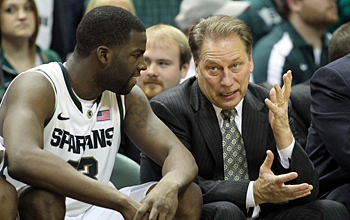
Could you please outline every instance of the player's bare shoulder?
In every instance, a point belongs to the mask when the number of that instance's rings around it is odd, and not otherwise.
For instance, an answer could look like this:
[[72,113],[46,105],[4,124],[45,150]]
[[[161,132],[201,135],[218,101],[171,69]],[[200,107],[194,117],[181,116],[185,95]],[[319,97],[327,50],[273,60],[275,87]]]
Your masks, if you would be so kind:
[[4,121],[7,117],[16,115],[21,116],[27,111],[37,111],[42,113],[46,111],[49,115],[53,111],[55,104],[55,96],[54,89],[52,85],[48,79],[42,73],[35,71],[31,72],[27,72],[19,74],[11,83],[6,92],[2,101],[0,109],[0,135],[3,135],[3,125]]

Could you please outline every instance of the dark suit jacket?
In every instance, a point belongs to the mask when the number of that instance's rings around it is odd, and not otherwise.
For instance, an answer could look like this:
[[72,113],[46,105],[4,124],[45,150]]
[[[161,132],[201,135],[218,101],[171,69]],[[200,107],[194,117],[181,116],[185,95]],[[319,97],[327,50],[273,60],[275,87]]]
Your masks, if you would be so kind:
[[346,183],[350,183],[350,54],[321,68],[314,73],[310,83],[311,91],[311,125],[308,136],[306,149],[320,176],[320,190],[319,195],[321,196],[335,188]]
[[305,148],[306,144],[307,134],[308,136],[308,130],[310,126],[311,120],[310,106],[311,102],[310,97],[310,81],[308,80],[309,81],[293,86],[292,87],[290,99],[292,103],[292,107],[291,116],[293,118],[295,127],[297,132],[296,132],[295,136],[298,141],[303,148]]
[[[219,201],[228,201],[237,205],[244,213],[246,202],[246,196],[249,181],[224,181],[222,142],[222,138],[216,114],[212,104],[201,91],[195,77],[192,77],[180,85],[168,90],[153,98],[150,102],[153,110],[156,114],[176,135],[181,141],[192,153],[196,161],[199,168],[199,173],[195,181],[202,189],[204,204]],[[275,154],[275,159],[272,169],[275,174],[280,174],[295,171],[299,174],[298,180],[293,183],[311,183],[317,192],[318,182],[317,175],[312,164],[307,155],[297,142],[295,144],[290,165],[290,169],[286,170],[282,166],[278,161],[278,155],[274,138],[273,133],[268,120],[268,108],[264,103],[264,99],[269,96],[269,91],[255,84],[250,84],[243,103],[242,126],[242,134],[245,145],[249,174],[251,180],[256,180],[259,174],[259,170],[266,157],[266,150],[270,149]],[[159,180],[161,176],[160,167],[148,158],[143,157],[141,160],[141,182],[145,182],[151,180]],[[298,201],[303,202],[315,198],[310,196]]]

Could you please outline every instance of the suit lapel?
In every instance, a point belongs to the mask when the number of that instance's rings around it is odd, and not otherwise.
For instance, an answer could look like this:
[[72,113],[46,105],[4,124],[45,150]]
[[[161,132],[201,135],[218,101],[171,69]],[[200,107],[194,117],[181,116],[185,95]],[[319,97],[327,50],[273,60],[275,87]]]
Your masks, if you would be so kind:
[[[201,133],[205,141],[207,146],[213,157],[215,162],[215,170],[222,170],[223,164],[222,151],[221,134],[217,118],[213,107],[211,103],[205,96],[201,91],[198,84],[198,80],[191,86],[191,93],[190,98],[191,102],[191,106],[195,112],[194,117],[197,123]],[[214,174],[218,175],[218,179],[223,179],[223,172]]]
[[242,134],[245,145],[246,152],[250,179],[256,179],[258,176],[259,169],[265,158],[260,156],[265,154],[266,148],[261,146],[265,146],[269,135],[268,131],[269,129],[268,114],[262,111],[265,105],[261,100],[258,100],[248,89],[243,103],[242,128]]
[[[242,134],[246,150],[250,179],[257,179],[260,167],[266,157],[261,157],[261,155],[266,155],[267,148],[261,146],[266,146],[268,140],[272,134],[268,132],[270,129],[268,119],[268,108],[266,111],[267,106],[260,100],[255,97],[248,89],[243,103],[242,128]],[[190,100],[192,108],[194,112],[194,117],[197,123],[202,136],[207,146],[202,147],[208,147],[214,159],[215,163],[215,170],[219,171],[221,172],[216,173],[218,179],[223,179],[223,174],[222,141],[221,134],[217,118],[212,104],[201,91],[198,84],[197,79],[191,87]]]

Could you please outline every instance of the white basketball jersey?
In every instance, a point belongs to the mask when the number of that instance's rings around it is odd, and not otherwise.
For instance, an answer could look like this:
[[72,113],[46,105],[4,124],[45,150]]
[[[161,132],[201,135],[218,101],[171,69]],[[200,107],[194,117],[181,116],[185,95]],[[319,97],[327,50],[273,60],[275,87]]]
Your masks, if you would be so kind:
[[[90,109],[81,103],[71,88],[67,71],[62,63],[55,62],[42,65],[27,71],[28,72],[39,72],[46,76],[52,84],[56,94],[55,101],[55,110],[51,118],[45,123],[44,134],[44,149],[62,158],[82,173],[89,177],[100,181],[107,184],[109,182],[115,161],[115,157],[118,151],[121,139],[121,127],[124,116],[124,96],[120,96],[108,91],[103,92],[101,96],[94,102]],[[87,210],[91,205],[67,198],[67,216],[75,216]]]

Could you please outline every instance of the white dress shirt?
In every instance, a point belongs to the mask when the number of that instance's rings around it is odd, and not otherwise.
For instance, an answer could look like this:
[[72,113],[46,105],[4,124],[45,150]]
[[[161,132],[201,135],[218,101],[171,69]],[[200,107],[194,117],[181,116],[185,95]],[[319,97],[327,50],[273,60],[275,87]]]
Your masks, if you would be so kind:
[[[259,216],[260,210],[260,206],[255,204],[254,196],[253,191],[253,185],[254,181],[250,181],[247,192],[246,201],[246,205],[247,209],[251,207],[254,207],[253,216],[248,219],[253,219]],[[288,170],[289,166],[289,160],[287,159],[291,158],[294,147],[295,141],[294,136],[291,144],[286,148],[282,150],[277,149],[279,156],[281,165]],[[244,97],[235,108],[237,112],[237,114],[235,117],[235,122],[240,133],[242,134],[242,113],[243,103]],[[223,121],[224,121],[221,115],[221,111],[222,109],[214,105],[213,104],[214,107],[220,128],[221,129],[223,125]]]

